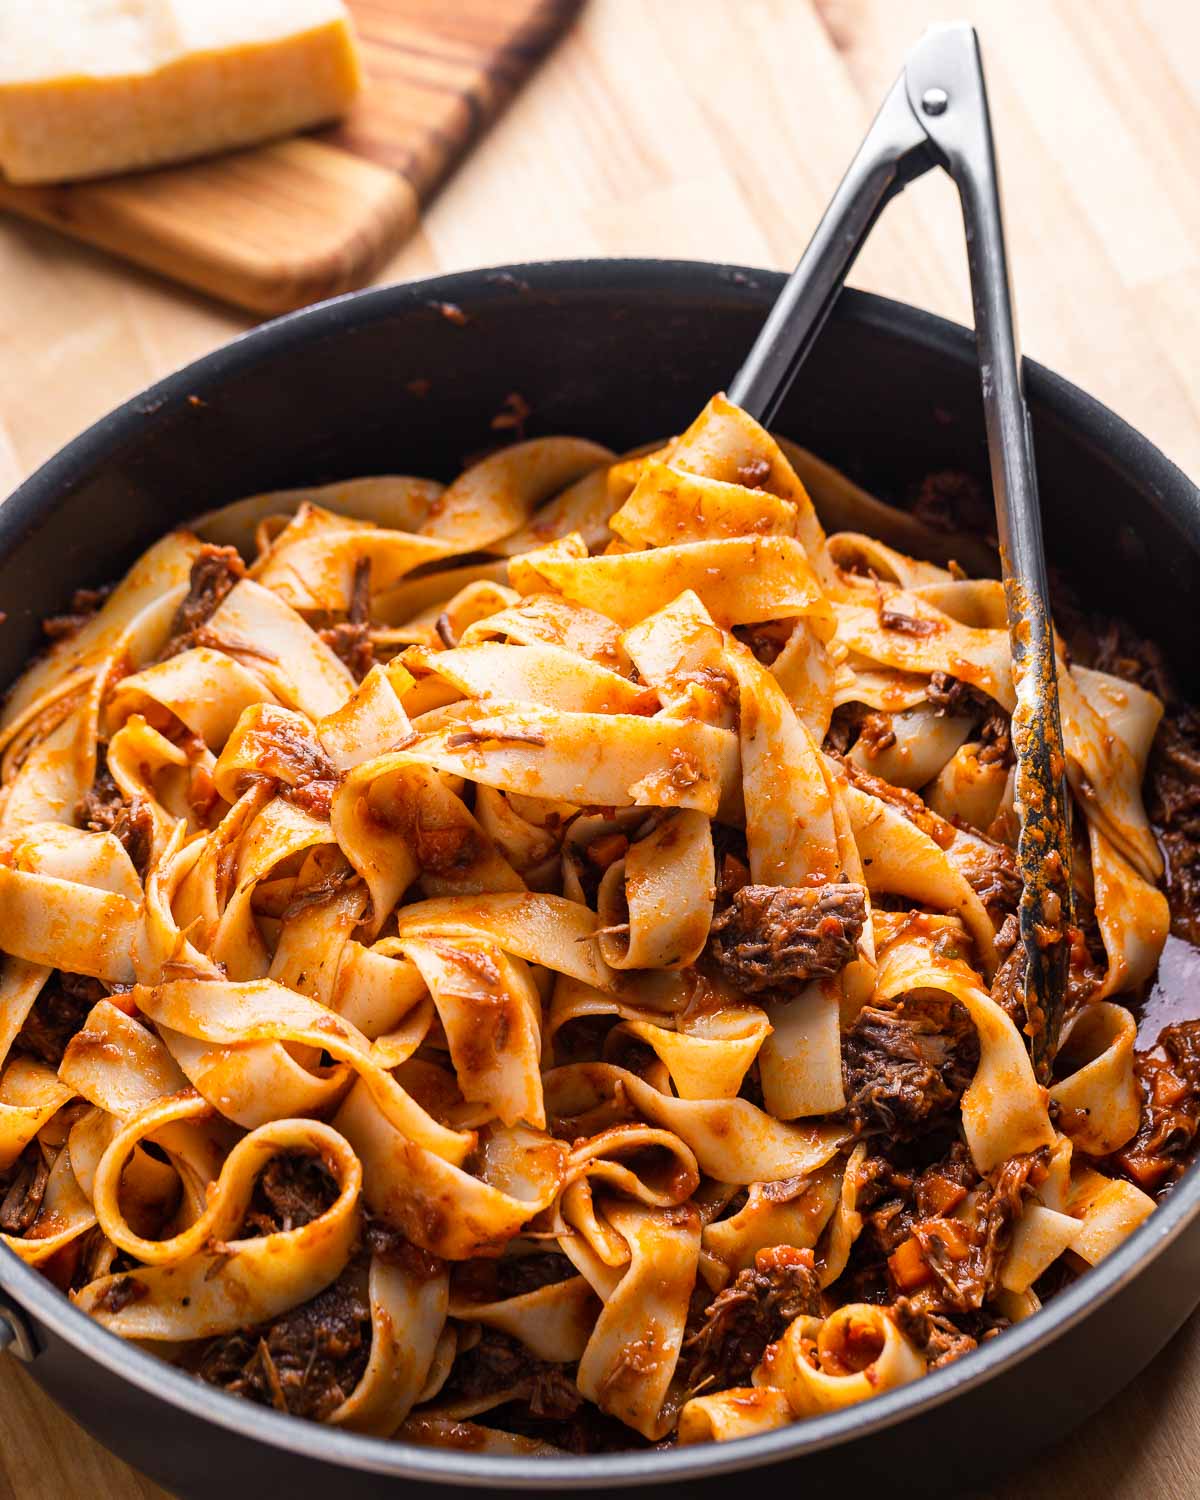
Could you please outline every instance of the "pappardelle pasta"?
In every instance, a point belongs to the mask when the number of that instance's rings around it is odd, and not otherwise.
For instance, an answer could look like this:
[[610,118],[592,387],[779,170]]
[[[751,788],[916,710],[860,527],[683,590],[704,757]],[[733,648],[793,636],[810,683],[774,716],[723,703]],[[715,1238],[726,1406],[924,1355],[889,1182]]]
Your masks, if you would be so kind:
[[[1138,1012],[1170,932],[1198,936],[1196,714],[1175,702],[1159,658],[1114,626],[1098,638],[1081,616],[1058,664],[1076,849],[1068,1008],[1053,1076],[1036,1076],[1022,991],[1009,713],[1014,701],[1003,597],[979,537],[954,529],[966,481],[939,475],[916,512],[885,505],[717,395],[682,437],[623,457],[579,438],[521,440],[473,464],[449,485],[390,475],[244,499],[158,541],[111,591],[82,596],[9,695],[0,722],[0,1227],[6,1245],[105,1326],[232,1393],[357,1432],[498,1453],[582,1451],[739,1437],[845,1407],[917,1378],[1020,1320],[1136,1229],[1183,1166],[1200,1123],[1200,1022],[1169,1027],[1158,1049],[1137,1050]],[[1172,847],[1171,890],[1142,791],[1157,732],[1151,806]]]

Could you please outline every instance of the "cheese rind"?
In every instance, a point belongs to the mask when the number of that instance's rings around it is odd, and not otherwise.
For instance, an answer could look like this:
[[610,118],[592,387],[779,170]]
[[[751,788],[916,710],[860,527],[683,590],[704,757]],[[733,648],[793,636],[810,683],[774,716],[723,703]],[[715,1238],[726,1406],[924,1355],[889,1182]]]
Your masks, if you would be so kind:
[[343,115],[362,84],[353,28],[341,0],[36,0],[32,6],[0,7],[0,167],[11,182],[28,184],[69,181],[164,165],[282,136]]

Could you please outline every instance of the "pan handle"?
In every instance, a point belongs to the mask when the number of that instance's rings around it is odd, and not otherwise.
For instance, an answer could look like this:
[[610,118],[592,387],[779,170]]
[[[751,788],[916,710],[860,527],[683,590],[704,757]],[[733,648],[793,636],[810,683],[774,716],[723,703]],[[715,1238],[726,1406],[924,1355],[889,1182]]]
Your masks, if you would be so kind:
[[6,1297],[4,1293],[0,1291],[0,1353],[6,1352],[23,1362],[31,1362],[40,1351],[32,1326],[22,1311]]

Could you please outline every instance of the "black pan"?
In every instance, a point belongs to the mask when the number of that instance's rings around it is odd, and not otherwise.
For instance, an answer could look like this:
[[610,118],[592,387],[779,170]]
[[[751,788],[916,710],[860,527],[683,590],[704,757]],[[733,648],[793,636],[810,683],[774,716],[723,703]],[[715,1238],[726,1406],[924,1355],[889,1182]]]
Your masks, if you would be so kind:
[[[115,578],[154,537],[186,517],[252,492],[381,471],[453,476],[465,457],[496,442],[489,422],[514,390],[532,406],[529,434],[580,433],[620,449],[680,430],[738,366],[783,280],[776,274],[695,263],[587,260],[474,272],[349,296],[264,326],[163,381],[90,429],[42,468],[0,510],[0,684],[12,681],[40,642],[39,619],[66,607],[73,589]],[[456,1484],[510,1493],[685,1483],[688,1496],[725,1494],[731,1472],[772,1463],[762,1483],[893,1494],[958,1492],[1029,1456],[1101,1405],[1150,1360],[1200,1301],[1200,1176],[1194,1168],[1152,1218],[1113,1255],[1034,1318],[945,1369],[860,1407],[737,1443],[624,1455],[552,1460],[502,1459],[360,1438],[265,1411],[195,1382],[95,1325],[6,1249],[0,1250],[0,1300],[37,1352],[29,1367],[39,1383],[100,1440],[179,1495],[356,1497],[389,1492],[431,1497]],[[1122,613],[1163,642],[1193,696],[1200,696],[1200,645],[1194,600],[1200,593],[1200,492],[1148,441],[1073,386],[1034,364],[1028,378],[1051,559],[1065,565],[1098,606]],[[988,473],[972,341],[968,331],[885,299],[847,292],[782,412],[777,426],[888,495],[938,467]]]

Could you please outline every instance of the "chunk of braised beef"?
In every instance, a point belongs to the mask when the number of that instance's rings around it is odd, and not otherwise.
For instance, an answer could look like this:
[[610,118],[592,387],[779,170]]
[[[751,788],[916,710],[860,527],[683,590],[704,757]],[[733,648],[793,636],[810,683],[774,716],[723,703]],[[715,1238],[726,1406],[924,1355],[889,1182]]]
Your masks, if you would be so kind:
[[1010,915],[1016,914],[1022,891],[1022,883],[1014,852],[1005,845],[981,835],[977,835],[983,848],[983,856],[964,874],[992,920],[999,928]]
[[525,1295],[549,1285],[560,1283],[573,1277],[577,1272],[571,1261],[559,1251],[537,1251],[527,1254],[507,1254],[498,1258],[479,1258],[457,1266],[454,1282],[455,1294],[475,1302],[491,1302]]
[[163,661],[193,647],[205,625],[234,587],[246,574],[245,565],[236,548],[205,544],[195,558],[190,569],[188,592],[181,601],[173,618],[167,640],[156,659]]
[[370,634],[369,608],[371,559],[365,556],[357,561],[353,578],[350,602],[345,620],[321,629],[319,633],[322,639],[347,667],[357,682],[361,681],[375,665],[374,649]]
[[484,1398],[504,1394],[506,1399],[524,1402],[532,1416],[562,1421],[574,1416],[582,1404],[583,1398],[564,1367],[542,1360],[517,1339],[496,1329],[482,1326],[478,1342],[458,1355],[442,1394],[467,1399]]
[[947,1364],[978,1347],[978,1339],[960,1329],[947,1314],[923,1310],[907,1297],[899,1297],[890,1307],[891,1314],[899,1330],[926,1360],[928,1369],[935,1369]]
[[109,994],[108,986],[89,976],[54,971],[44,985],[14,1042],[14,1049],[27,1054],[50,1067],[57,1068],[72,1037],[81,1030],[92,1007]]
[[127,800],[108,770],[107,765],[101,762],[92,786],[79,801],[75,813],[77,825],[90,832],[111,832],[123,845],[139,875],[144,878],[151,860],[154,832],[154,821],[149,807],[139,795]]
[[965,1010],[955,1002],[901,998],[892,1003],[864,1006],[843,1036],[842,1057],[847,1117],[857,1134],[883,1133],[894,1139],[909,1139],[928,1130],[955,1110],[979,1063],[978,1033]]
[[284,1152],[274,1157],[258,1176],[242,1230],[243,1237],[256,1237],[301,1228],[326,1213],[340,1195],[337,1182],[320,1158],[303,1152]]
[[690,1393],[698,1393],[712,1386],[724,1388],[746,1385],[769,1345],[779,1339],[795,1317],[820,1313],[820,1292],[812,1251],[778,1246],[757,1251],[754,1267],[745,1268],[705,1307],[699,1325],[687,1332],[681,1358],[682,1374]]
[[935,1215],[912,1226],[923,1259],[932,1274],[940,1296],[948,1308],[962,1312],[977,1310],[999,1291],[999,1273],[1011,1241],[1013,1227],[1044,1173],[1045,1151],[1041,1150],[1008,1158],[975,1193],[973,1217],[967,1224]]
[[1159,727],[1150,760],[1147,782],[1147,811],[1156,828],[1166,864],[1165,885],[1171,912],[1172,933],[1200,947],[1200,708],[1189,704],[1169,709]]
[[41,1145],[34,1139],[25,1149],[10,1169],[0,1177],[0,1231],[16,1236],[24,1235],[35,1223],[40,1212],[49,1175],[49,1171]]
[[123,1274],[114,1278],[105,1289],[95,1304],[96,1308],[116,1315],[127,1307],[149,1296],[151,1288],[149,1284],[133,1275]]
[[371,1340],[370,1309],[361,1272],[352,1267],[327,1289],[268,1325],[215,1338],[206,1343],[194,1371],[208,1383],[263,1405],[318,1421],[326,1420],[357,1387],[369,1359]]
[[713,918],[708,951],[725,978],[743,993],[786,998],[812,979],[835,976],[854,954],[867,915],[863,888],[847,882],[806,888],[745,885],[735,891],[726,907]]
[[1134,1069],[1142,1100],[1139,1128],[1133,1139],[1112,1157],[1113,1165],[1145,1191],[1154,1193],[1168,1186],[1181,1175],[1189,1161],[1200,1130],[1200,1021],[1187,1021],[1168,1026],[1161,1033],[1154,1048],[1135,1053]]
[[62,614],[45,618],[42,623],[43,632],[53,643],[68,638],[77,633],[103,605],[112,591],[113,585],[108,585],[95,589],[80,588],[74,592],[69,611]]

